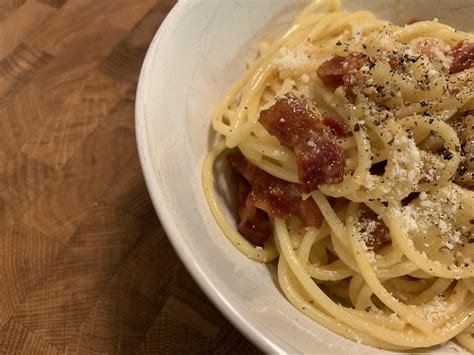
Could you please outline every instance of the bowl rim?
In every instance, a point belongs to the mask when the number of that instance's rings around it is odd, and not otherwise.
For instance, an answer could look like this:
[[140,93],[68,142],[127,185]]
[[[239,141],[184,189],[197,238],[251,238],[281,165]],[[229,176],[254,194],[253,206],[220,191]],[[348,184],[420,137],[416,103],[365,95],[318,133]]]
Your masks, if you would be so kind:
[[151,80],[147,74],[151,69],[152,63],[158,61],[160,55],[157,50],[166,34],[172,30],[178,19],[203,0],[190,2],[179,0],[163,21],[155,35],[148,49],[141,69],[137,86],[135,106],[135,133],[139,159],[146,186],[155,210],[168,239],[171,243],[180,260],[204,293],[226,318],[230,322],[249,340],[261,350],[267,353],[288,353],[296,350],[284,342],[261,324],[250,321],[250,317],[246,316],[247,312],[234,306],[216,286],[213,281],[201,266],[193,260],[193,253],[186,245],[183,239],[179,237],[181,233],[175,221],[166,207],[166,199],[152,165],[153,157],[150,142],[150,138],[147,133],[147,107],[146,102]]

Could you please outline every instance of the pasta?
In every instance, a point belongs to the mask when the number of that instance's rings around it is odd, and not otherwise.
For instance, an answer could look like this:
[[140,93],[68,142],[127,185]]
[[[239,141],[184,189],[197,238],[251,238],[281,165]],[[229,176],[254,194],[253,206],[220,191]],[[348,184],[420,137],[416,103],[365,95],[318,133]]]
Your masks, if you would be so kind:
[[[203,164],[203,186],[210,209],[224,234],[244,254],[258,262],[277,262],[279,284],[283,293],[297,309],[320,324],[356,342],[391,350],[404,350],[434,346],[452,340],[474,353],[474,192],[474,90],[474,36],[454,29],[437,21],[419,21],[400,27],[379,19],[368,11],[348,12],[340,9],[339,1],[314,1],[305,7],[281,37],[261,44],[257,58],[248,62],[248,70],[219,103],[212,120],[213,129],[223,137],[210,151]],[[224,213],[215,188],[215,176],[223,173],[213,166],[219,156],[226,156],[239,178],[239,220],[237,228]]]

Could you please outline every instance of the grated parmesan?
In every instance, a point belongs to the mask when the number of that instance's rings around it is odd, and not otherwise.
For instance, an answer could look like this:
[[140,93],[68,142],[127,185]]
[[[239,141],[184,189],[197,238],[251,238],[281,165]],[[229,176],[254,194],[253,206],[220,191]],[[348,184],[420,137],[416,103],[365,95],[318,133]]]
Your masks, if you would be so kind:
[[286,47],[282,47],[279,51],[279,57],[273,62],[278,66],[280,70],[288,69],[295,70],[307,65],[310,64],[310,58],[304,49],[300,47],[295,50],[292,50]]
[[411,305],[410,307],[420,316],[424,319],[433,324],[437,321],[442,320],[447,320],[450,316],[456,309],[455,305],[446,301],[443,296],[437,295],[431,302],[424,304],[420,306]]

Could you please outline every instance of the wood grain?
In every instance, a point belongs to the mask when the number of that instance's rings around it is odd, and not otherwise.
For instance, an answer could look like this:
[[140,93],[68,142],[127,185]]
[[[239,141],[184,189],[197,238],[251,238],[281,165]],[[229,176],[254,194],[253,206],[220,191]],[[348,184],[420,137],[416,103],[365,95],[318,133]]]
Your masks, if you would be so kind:
[[215,308],[194,282],[176,256],[153,210],[139,166],[134,131],[134,101],[139,71],[147,49],[155,33],[176,0],[0,0],[0,286],[0,354],[54,354],[255,353],[259,351],[239,334]]

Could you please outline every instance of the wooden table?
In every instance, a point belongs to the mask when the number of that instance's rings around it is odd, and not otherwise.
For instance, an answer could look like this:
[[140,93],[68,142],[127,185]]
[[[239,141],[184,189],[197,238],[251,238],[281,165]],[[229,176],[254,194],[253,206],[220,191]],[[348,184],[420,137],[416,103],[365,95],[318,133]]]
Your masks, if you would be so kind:
[[175,3],[171,0],[0,0],[0,353],[169,353],[253,353],[258,351],[228,323],[198,288],[174,253],[154,212],[143,181],[137,155],[134,131],[134,99],[139,70],[149,43],[164,18]]

